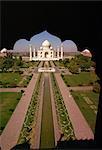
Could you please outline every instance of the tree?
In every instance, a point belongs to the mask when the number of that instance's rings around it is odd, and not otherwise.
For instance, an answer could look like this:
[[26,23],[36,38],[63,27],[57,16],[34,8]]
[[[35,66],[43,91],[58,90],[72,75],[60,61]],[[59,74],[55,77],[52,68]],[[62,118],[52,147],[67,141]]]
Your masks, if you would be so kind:
[[67,58],[63,60],[63,63],[65,67],[67,67],[69,62],[69,59]]
[[15,57],[15,59],[14,60],[17,66],[22,66],[23,65],[22,58],[20,55],[19,57]]
[[87,70],[92,66],[94,66],[93,62],[92,62],[91,58],[81,55],[77,55],[76,57],[75,55],[75,59],[74,57],[70,62],[70,63],[69,67],[73,65],[77,64],[82,71],[86,71]]
[[69,68],[69,71],[74,74],[80,73],[79,72],[79,66],[75,64],[73,66],[72,64]]
[[0,69],[3,73],[5,67],[4,63],[4,59],[2,58],[0,58]]
[[19,65],[18,67],[16,63],[16,61],[12,67],[13,72],[17,72],[16,71],[18,72],[20,69]]
[[2,72],[6,71],[5,72],[9,70],[11,67],[12,69],[12,65],[13,67],[14,62],[11,55],[9,55],[5,57],[0,60],[0,68]]

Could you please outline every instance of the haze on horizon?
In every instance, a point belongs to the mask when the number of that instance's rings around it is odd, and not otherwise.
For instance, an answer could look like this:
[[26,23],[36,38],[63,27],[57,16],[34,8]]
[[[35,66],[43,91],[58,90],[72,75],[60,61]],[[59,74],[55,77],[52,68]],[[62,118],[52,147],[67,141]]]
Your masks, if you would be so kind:
[[61,46],[62,43],[63,45],[64,51],[67,52],[77,52],[77,47],[75,43],[71,40],[69,40],[61,41],[61,40],[60,38],[56,36],[51,34],[45,30],[45,31],[42,32],[31,37],[29,41],[25,39],[20,39],[16,41],[14,45],[13,50],[20,51],[28,51],[29,49],[29,44],[31,44],[33,48],[39,49],[40,48],[42,43],[46,40],[48,40],[51,44],[51,45],[55,50],[56,48]]

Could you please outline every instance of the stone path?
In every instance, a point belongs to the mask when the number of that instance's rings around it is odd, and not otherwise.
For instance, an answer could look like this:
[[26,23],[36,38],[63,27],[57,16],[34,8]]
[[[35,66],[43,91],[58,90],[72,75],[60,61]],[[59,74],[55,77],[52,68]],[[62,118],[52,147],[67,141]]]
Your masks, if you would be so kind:
[[[77,140],[84,139],[82,140],[87,139],[94,139],[94,135],[92,131],[84,117],[81,112],[75,101],[71,95],[69,90],[68,89],[68,88],[61,77],[59,73],[56,73],[54,74],[59,87],[63,98],[64,102],[70,118],[71,122],[73,126],[74,132]],[[52,61],[53,67],[54,65]]]
[[28,88],[23,88],[18,87],[14,88],[0,88],[0,92],[21,92],[22,89],[24,91]]

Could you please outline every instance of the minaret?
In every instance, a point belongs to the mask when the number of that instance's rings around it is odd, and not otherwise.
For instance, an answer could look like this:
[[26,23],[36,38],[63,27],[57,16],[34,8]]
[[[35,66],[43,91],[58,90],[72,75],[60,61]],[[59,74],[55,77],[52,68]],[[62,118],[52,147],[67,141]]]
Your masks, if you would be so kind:
[[30,54],[30,61],[32,61],[32,48],[31,44],[29,44],[29,48]]
[[57,47],[57,57],[59,60],[59,47]]
[[63,44],[61,44],[61,58],[63,61]]
[[35,47],[33,50],[33,56],[35,59]]

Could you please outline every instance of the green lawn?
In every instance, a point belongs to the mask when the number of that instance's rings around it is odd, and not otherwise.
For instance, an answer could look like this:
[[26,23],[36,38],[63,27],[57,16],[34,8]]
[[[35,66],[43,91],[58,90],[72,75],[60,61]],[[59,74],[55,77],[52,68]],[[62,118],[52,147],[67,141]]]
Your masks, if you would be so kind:
[[5,127],[13,112],[16,106],[19,101],[19,100],[21,97],[21,93],[11,92],[0,92],[0,116],[1,114],[0,119],[0,133],[1,135],[2,131]]
[[15,73],[9,72],[11,73],[0,73],[0,84],[5,85],[5,86],[8,85],[16,85],[20,82],[22,78],[20,74],[19,73]]
[[97,93],[91,92],[93,91],[87,92],[89,91],[85,92],[80,92],[82,91],[78,92],[80,91],[74,92],[73,90],[72,94],[75,100],[84,116],[90,126],[94,133],[96,120],[96,115],[93,110],[94,109],[90,108],[91,104],[87,104],[84,98],[84,97],[88,97],[93,103],[96,107],[97,109],[98,103],[99,94]]
[[93,72],[82,72],[79,74],[66,75],[62,75],[62,77],[64,81],[67,85],[68,86],[77,86],[86,85],[90,85],[98,79],[97,75]]

